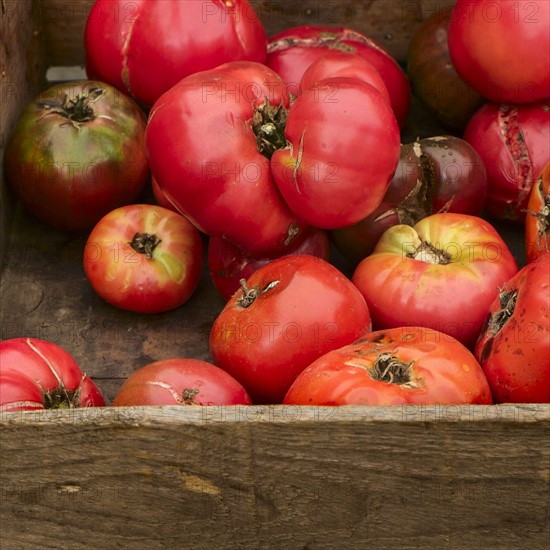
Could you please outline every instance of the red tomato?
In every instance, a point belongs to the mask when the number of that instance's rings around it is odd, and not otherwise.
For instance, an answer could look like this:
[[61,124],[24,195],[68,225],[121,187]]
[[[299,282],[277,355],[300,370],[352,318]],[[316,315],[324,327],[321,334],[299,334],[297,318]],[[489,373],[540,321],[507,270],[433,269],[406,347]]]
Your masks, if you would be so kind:
[[412,227],[407,225],[395,225],[384,233],[372,253],[357,266],[352,279],[367,301],[375,329],[384,329],[405,326],[423,326],[449,334],[470,348],[474,345],[481,330],[489,305],[497,295],[500,286],[517,272],[516,262],[506,244],[491,225],[478,217],[461,214],[444,213],[426,217]]
[[401,327],[370,333],[351,344],[329,352],[315,361],[298,376],[285,396],[284,403],[298,405],[399,405],[408,403],[415,404],[492,404],[491,394],[485,375],[471,352],[455,339],[446,334],[421,327]]
[[131,203],[144,188],[149,171],[145,152],[145,116],[135,102],[107,84],[94,81],[78,81],[51,86],[28,104],[21,114],[8,142],[5,155],[8,181],[17,196],[30,211],[44,221],[63,230],[78,231],[89,231],[101,217],[114,208]]
[[399,161],[400,149],[400,135],[398,126],[390,106],[378,91],[370,85],[356,78],[337,77],[319,81],[316,85],[303,91],[293,104],[288,114],[285,136],[289,145],[274,152],[271,162],[276,183],[284,199],[299,218],[316,227],[327,229],[341,228],[357,222],[371,213],[381,202]]
[[330,52],[339,51],[362,56],[376,68],[385,84],[390,96],[392,108],[399,125],[403,125],[408,114],[410,103],[410,86],[406,75],[397,62],[380,44],[358,32],[347,28],[318,25],[311,25],[286,29],[270,37],[268,45],[267,65],[281,76],[290,90],[297,94],[300,81],[305,71],[314,61]]
[[104,400],[98,388],[90,378],[84,374],[72,356],[65,350],[54,343],[34,338],[14,338],[0,342],[0,411],[5,412],[28,410],[52,409],[82,407],[104,407]]
[[88,76],[103,80],[131,95],[144,104],[150,106],[165,92],[186,76],[231,61],[246,60],[265,62],[267,41],[264,28],[248,0],[194,0],[176,1],[154,0],[96,0],[88,18],[85,31],[86,67]]
[[198,284],[202,268],[203,246],[199,233],[183,216],[156,205],[138,204],[119,208],[111,212],[101,219],[88,237],[84,254],[84,269],[87,277],[95,291],[108,302],[119,308],[145,313],[163,312],[180,306],[190,298]]
[[525,105],[486,104],[471,118],[464,132],[464,139],[472,145],[483,161],[487,170],[488,192],[485,208],[488,213],[499,219],[505,219],[522,222],[525,218],[525,210],[534,181],[541,172],[550,159],[550,101],[546,101]]
[[533,102],[550,97],[550,4],[547,0],[457,0],[452,13],[448,33],[448,42],[451,59],[461,77],[486,98],[496,102],[513,103]]
[[287,145],[283,133],[289,101],[288,94],[282,81],[272,70],[258,63],[246,62],[235,62],[185,78],[159,99],[152,108],[146,134],[146,142],[153,176],[167,197],[198,229],[211,236],[224,237],[256,256],[275,256],[283,253],[302,240],[305,224],[292,213],[282,199],[272,177],[269,157],[275,149]]
[[352,342],[371,329],[369,311],[361,294],[347,278],[328,262],[308,255],[292,255],[274,260],[257,270],[228,302],[213,324],[210,339],[210,348],[214,362],[241,382],[256,403],[280,403],[295,377],[314,360],[328,351]]
[[527,207],[527,214],[525,226],[525,243],[527,262],[531,262],[543,254],[550,252],[550,162],[549,162],[535,183],[533,187]]
[[453,7],[450,6],[434,13],[419,27],[413,36],[409,45],[407,60],[407,72],[413,92],[423,103],[429,107],[440,121],[451,128],[462,131],[473,114],[480,108],[484,101],[483,97],[477,92],[458,75],[450,57],[448,45],[448,26]]
[[123,384],[113,401],[113,406],[174,405],[248,405],[252,403],[246,391],[236,380],[223,370],[205,361],[189,358],[172,358],[154,362],[143,367],[131,374]]
[[[240,281],[249,277],[258,269],[274,258],[255,258],[226,239],[211,237],[209,241],[208,252],[208,264],[211,280],[224,299],[228,300],[240,287]],[[287,254],[307,254],[321,258],[328,261],[330,257],[330,243],[327,233],[321,229],[312,228],[301,244]]]
[[371,254],[377,242],[385,230],[392,226],[400,223],[413,225],[428,215],[441,211],[478,215],[482,213],[487,193],[487,176],[483,162],[472,146],[462,139],[452,136],[438,136],[418,140],[412,143],[402,145],[399,163],[382,202],[369,216],[354,225],[333,231],[331,235],[338,249],[355,264]]
[[154,178],[151,178],[151,183],[153,196],[156,204],[159,206],[166,208],[175,212],[179,213],[172,203],[168,200],[166,196]]
[[523,268],[505,284],[500,286],[498,295],[488,308],[489,314],[476,346],[475,354],[487,377],[495,402],[523,402],[550,403],[550,254],[544,254]]
[[362,56],[336,51],[324,55],[312,63],[305,71],[301,79],[299,86],[299,94],[310,87],[315,86],[322,80],[339,77],[357,78],[371,85],[390,103],[390,97],[386,86],[377,69],[368,61]]

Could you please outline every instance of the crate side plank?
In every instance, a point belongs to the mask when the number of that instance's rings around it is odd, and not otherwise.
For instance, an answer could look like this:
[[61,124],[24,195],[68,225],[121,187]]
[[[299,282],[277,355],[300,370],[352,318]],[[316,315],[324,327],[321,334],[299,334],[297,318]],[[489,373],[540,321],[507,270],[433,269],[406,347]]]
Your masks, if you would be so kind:
[[312,408],[292,408],[294,419],[284,407],[227,408],[220,410],[165,408],[120,409],[117,420],[111,410],[108,423],[84,411],[40,422],[40,415],[32,413],[33,422],[25,423],[20,415],[4,415],[1,437],[3,548],[29,547],[60,539],[72,541],[71,548],[129,548],[146,543],[148,548],[210,548],[361,548],[373,543],[378,548],[544,548],[549,536],[548,496],[550,480],[550,411],[543,406],[505,406],[500,417],[482,407],[468,411],[472,421],[426,420],[426,415],[438,415],[436,408],[427,406],[422,415],[404,417],[400,408],[343,407],[329,411]]

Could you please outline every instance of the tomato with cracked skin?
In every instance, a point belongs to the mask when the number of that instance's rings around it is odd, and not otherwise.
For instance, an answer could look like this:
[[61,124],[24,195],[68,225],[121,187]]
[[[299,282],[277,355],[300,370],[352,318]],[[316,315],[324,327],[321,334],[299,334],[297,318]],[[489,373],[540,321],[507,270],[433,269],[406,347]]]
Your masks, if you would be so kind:
[[51,342],[35,338],[15,338],[0,341],[0,412],[49,409],[58,409],[84,407],[104,407],[104,400],[99,390],[90,377],[85,374],[72,356],[64,348]]
[[99,296],[116,307],[142,313],[158,313],[179,307],[189,300],[198,285],[202,269],[203,243],[199,233],[193,225],[180,214],[156,205],[136,204],[114,210],[101,219],[89,235],[85,248],[83,261],[85,273],[90,283]]
[[271,161],[275,182],[287,204],[298,217],[313,226],[325,229],[337,229],[357,222],[370,214],[382,201],[398,163],[400,154],[400,135],[398,126],[389,104],[373,86],[359,79],[347,77],[334,77],[319,81],[301,93],[290,108],[284,134],[288,145],[274,152]]
[[355,270],[352,279],[367,301],[375,329],[384,329],[410,325],[423,326],[449,334],[471,349],[474,345],[483,325],[488,307],[498,293],[498,288],[517,272],[517,266],[513,256],[505,242],[489,223],[479,217],[463,214],[443,213],[426,217],[413,226],[405,225],[396,225],[385,231],[371,255],[361,261]]
[[137,370],[128,377],[119,390],[113,401],[112,406],[177,405],[201,405],[205,406],[224,405],[248,405],[252,404],[249,396],[244,388],[235,379],[222,369],[205,361],[192,358],[169,358],[151,363]]
[[475,354],[487,377],[495,402],[550,403],[550,254],[546,253],[525,266],[513,277],[499,287],[498,295],[488,309],[487,319],[476,345]]
[[408,78],[403,70],[387,50],[374,40],[357,31],[348,28],[323,25],[311,25],[288,28],[268,38],[268,46],[267,65],[281,76],[290,90],[297,95],[300,82],[305,71],[314,61],[330,52],[341,52],[362,56],[374,66],[382,78],[389,94],[392,108],[399,125],[404,125],[409,110],[411,93]]
[[371,330],[370,314],[364,299],[349,279],[328,262],[308,255],[291,255],[272,261],[255,271],[227,303],[213,324],[210,336],[210,350],[215,364],[226,370],[244,385],[255,403],[280,403],[294,379],[311,362],[328,351],[351,342]]
[[295,405],[378,405],[433,404],[451,405],[466,404],[492,404],[488,382],[480,366],[471,352],[453,337],[432,329],[412,326],[401,327],[373,332],[348,345],[329,352],[312,363],[297,377],[284,398],[284,404]]
[[273,151],[286,145],[283,132],[290,100],[283,82],[271,69],[258,63],[236,62],[222,65],[215,69],[194,74],[182,80],[162,96],[152,107],[146,132],[146,146],[153,176],[168,200],[200,230],[209,236],[224,237],[254,255],[272,257],[282,254],[296,246],[303,238],[307,225],[292,212],[282,198],[273,179],[270,161]]
[[86,70],[89,77],[103,80],[132,96],[145,105],[150,106],[165,92],[186,76],[232,61],[248,60],[263,63],[266,58],[267,40],[264,27],[248,0],[196,0],[174,1],[150,0],[96,0],[88,17],[85,30]]
[[455,136],[436,136],[428,138],[419,139],[412,143],[402,144],[399,163],[381,204],[368,216],[356,224],[331,232],[331,236],[338,249],[349,259],[356,264],[372,252],[378,240],[386,229],[400,223],[413,225],[424,217],[440,211],[478,215],[482,214],[487,194],[487,177],[484,163],[473,147],[464,140]]
[[525,219],[525,211],[534,182],[550,159],[550,98],[536,103],[515,105],[487,103],[476,112],[468,123],[464,132],[464,138],[478,153],[486,167],[488,191],[485,207],[486,212],[498,219],[510,220],[522,223]]

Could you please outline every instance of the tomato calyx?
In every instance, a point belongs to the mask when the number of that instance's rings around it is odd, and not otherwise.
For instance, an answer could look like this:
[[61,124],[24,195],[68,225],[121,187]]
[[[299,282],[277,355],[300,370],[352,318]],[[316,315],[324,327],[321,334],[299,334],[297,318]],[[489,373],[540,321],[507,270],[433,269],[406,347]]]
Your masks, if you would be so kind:
[[407,363],[401,360],[397,357],[388,352],[384,352],[379,354],[369,373],[374,380],[408,387],[418,387],[418,383],[413,378],[412,367],[415,362],[414,360]]
[[144,254],[148,259],[152,259],[154,249],[163,241],[154,234],[136,232],[133,238],[129,243],[133,250],[140,254]]
[[179,404],[186,405],[192,405],[197,404],[195,398],[199,393],[200,391],[199,389],[195,387],[196,388],[184,388],[182,392],[182,400]]
[[277,280],[268,283],[262,290],[257,286],[250,288],[247,284],[246,279],[242,278],[239,282],[241,286],[242,296],[237,298],[237,304],[243,308],[247,308],[251,306],[258,297],[273,288],[281,282]]
[[413,250],[406,254],[407,257],[413,259],[427,263],[445,265],[451,263],[452,259],[451,255],[447,252],[438,248],[427,241],[420,240],[420,244]]
[[[82,123],[94,121],[93,120],[98,117],[95,112],[93,106],[107,91],[103,88],[94,86],[90,86],[71,100],[66,93],[62,98],[58,97],[50,98],[38,102],[38,106],[47,111],[43,116],[57,114],[67,119],[64,124],[70,124],[79,130]],[[104,115],[99,115],[100,118],[111,118]]]
[[270,160],[276,150],[287,147],[288,143],[285,136],[285,129],[287,121],[288,112],[281,104],[277,106],[271,105],[267,100],[256,108],[252,120],[252,128],[256,137],[256,141],[259,152]]

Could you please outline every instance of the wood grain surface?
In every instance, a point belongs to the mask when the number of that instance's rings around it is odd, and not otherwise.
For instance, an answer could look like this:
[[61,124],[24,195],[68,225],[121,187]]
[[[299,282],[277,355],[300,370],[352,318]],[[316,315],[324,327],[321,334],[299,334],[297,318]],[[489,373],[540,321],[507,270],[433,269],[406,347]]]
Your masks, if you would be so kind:
[[81,549],[106,548],[250,549],[449,548],[545,549],[550,536],[549,511],[550,412],[547,405],[490,407],[349,407],[331,408],[291,407],[157,407],[4,414],[1,432],[2,550],[42,547]]

